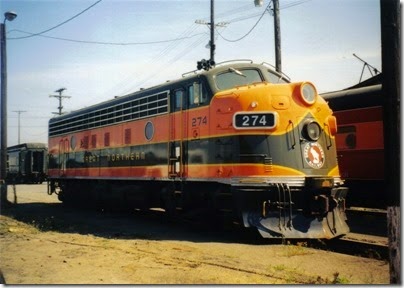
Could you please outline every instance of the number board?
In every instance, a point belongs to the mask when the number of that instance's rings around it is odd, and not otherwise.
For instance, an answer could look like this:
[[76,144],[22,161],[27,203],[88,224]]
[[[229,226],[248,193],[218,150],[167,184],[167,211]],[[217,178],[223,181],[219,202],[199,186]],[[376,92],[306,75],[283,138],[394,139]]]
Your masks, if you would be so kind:
[[249,112],[239,112],[234,115],[233,122],[233,126],[237,129],[258,129],[256,128],[271,129],[276,126],[277,117],[277,113],[273,112],[265,112],[261,113]]

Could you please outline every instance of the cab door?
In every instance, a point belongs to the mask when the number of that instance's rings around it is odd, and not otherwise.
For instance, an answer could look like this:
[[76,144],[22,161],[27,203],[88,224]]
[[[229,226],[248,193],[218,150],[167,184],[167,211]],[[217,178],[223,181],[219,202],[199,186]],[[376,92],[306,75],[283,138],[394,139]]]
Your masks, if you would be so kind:
[[170,108],[169,123],[168,160],[168,177],[173,179],[177,178],[181,178],[185,176],[186,164],[184,155],[187,153],[185,153],[186,145],[184,139],[186,139],[187,127],[187,122],[186,111],[187,105],[186,92],[184,88],[178,88],[173,91],[170,96]]

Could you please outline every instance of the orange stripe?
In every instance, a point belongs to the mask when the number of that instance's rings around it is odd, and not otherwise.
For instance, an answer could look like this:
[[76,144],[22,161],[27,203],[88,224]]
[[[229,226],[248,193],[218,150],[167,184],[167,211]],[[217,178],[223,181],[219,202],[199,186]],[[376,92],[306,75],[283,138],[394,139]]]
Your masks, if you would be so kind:
[[[306,175],[302,172],[297,170],[282,166],[273,165],[271,171],[265,171],[269,168],[263,165],[251,164],[238,164],[216,165],[188,165],[185,167],[183,177],[190,178],[200,178],[204,179],[209,178],[222,178],[243,177],[247,177],[251,176],[256,177],[302,176]],[[163,178],[168,177],[168,166],[164,165],[158,166],[125,167],[84,168],[66,169],[64,175],[72,177],[143,177],[150,178],[148,177]],[[49,176],[54,177],[59,177],[59,169],[49,169]]]

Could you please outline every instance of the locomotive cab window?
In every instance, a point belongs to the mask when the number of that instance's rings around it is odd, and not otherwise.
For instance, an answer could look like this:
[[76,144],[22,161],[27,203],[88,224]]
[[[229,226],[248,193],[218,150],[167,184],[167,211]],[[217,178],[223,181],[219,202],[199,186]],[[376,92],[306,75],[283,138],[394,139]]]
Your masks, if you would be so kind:
[[181,90],[176,90],[174,93],[174,110],[179,110],[183,107],[184,95],[185,94],[183,89],[179,89]]
[[242,69],[238,70],[233,68],[229,68],[229,70],[223,73],[219,74],[215,76],[216,84],[219,90],[224,90],[233,88],[237,86],[247,85],[259,82],[263,82],[263,79],[259,71],[255,69]]
[[268,70],[267,69],[268,75],[267,73],[270,83],[278,84],[281,83],[289,83],[289,81],[280,75],[273,72],[274,71]]
[[188,93],[189,105],[192,106],[201,105],[206,103],[208,99],[207,94],[206,88],[203,84],[198,82],[194,82],[192,85],[188,86]]

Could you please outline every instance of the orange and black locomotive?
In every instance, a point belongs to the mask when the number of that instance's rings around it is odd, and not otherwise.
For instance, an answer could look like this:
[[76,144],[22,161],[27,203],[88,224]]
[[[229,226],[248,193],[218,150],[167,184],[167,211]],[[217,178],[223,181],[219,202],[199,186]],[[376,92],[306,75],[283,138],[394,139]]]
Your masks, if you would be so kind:
[[347,191],[339,175],[335,138],[337,127],[336,119],[327,104],[317,93],[315,86],[309,82],[291,83],[285,76],[274,71],[266,64],[255,64],[249,61],[225,62],[207,71],[196,71],[183,75],[181,79],[143,90],[54,118],[49,121],[49,193],[58,193],[60,201],[79,201],[101,205],[125,205],[131,208],[146,209],[156,207],[163,208],[169,213],[183,213],[204,208],[213,211],[224,209],[230,210],[243,221],[246,227],[256,227],[263,237],[308,238],[331,238],[348,233],[349,229],[345,221],[345,199]]

